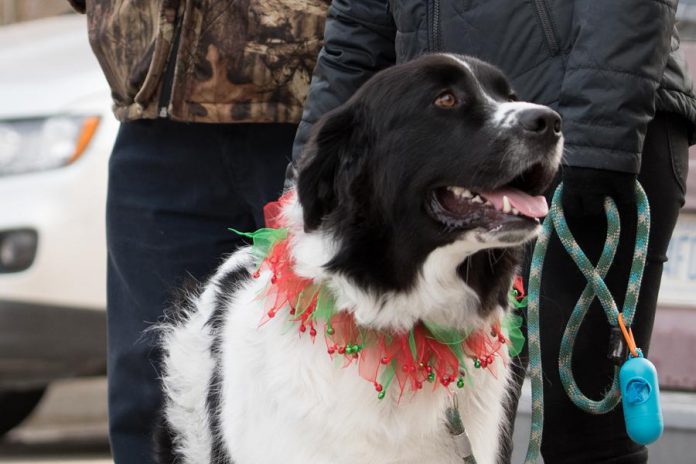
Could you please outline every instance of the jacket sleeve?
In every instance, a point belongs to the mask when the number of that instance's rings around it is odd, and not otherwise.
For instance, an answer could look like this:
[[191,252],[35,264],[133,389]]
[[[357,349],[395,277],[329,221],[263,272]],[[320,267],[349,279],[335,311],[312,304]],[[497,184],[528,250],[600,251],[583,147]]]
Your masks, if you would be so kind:
[[647,126],[654,116],[656,92],[668,58],[677,0],[574,0],[573,39],[567,61],[567,69],[562,85],[558,106],[563,119],[565,138],[565,163],[571,166],[587,167],[635,173],[640,170],[640,158]]
[[394,41],[396,29],[386,0],[333,0],[328,13],[325,29],[324,45],[319,54],[302,116],[293,147],[293,162],[298,159],[310,135],[311,127],[322,115],[348,100],[360,86],[378,71],[395,63]]

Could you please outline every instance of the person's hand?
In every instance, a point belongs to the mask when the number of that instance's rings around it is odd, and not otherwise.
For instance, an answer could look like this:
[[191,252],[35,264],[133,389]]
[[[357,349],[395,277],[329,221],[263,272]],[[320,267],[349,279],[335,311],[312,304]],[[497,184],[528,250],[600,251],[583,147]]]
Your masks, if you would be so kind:
[[562,172],[563,188],[562,202],[565,216],[581,216],[604,215],[604,198],[609,195],[618,205],[629,206],[635,203],[635,189],[636,175],[631,173],[598,169],[566,166]]

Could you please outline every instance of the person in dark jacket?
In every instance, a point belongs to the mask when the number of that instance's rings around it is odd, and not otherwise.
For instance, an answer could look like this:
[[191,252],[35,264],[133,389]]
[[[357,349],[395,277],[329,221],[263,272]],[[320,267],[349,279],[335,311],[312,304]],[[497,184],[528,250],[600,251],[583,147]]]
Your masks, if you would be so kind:
[[[614,264],[606,279],[621,306],[621,296],[627,285],[635,227],[634,181],[638,178],[648,193],[653,216],[647,263],[633,330],[639,346],[648,352],[662,269],[670,237],[684,199],[689,147],[696,117],[696,101],[674,26],[677,0],[427,0],[334,0],[329,10],[324,39],[293,150],[293,158],[298,159],[312,127],[319,117],[348,99],[358,87],[379,70],[429,52],[450,52],[471,55],[497,65],[508,75],[519,98],[552,107],[562,115],[565,139],[563,203],[571,230],[592,261],[596,263],[605,235],[602,202],[605,195],[613,196],[620,208],[623,236]],[[587,415],[576,408],[564,394],[558,372],[558,350],[563,329],[586,282],[555,238],[549,247],[542,286],[541,331],[544,373],[545,423],[542,451],[546,463],[646,463],[647,449],[634,443],[626,436],[621,407],[604,416]],[[590,398],[598,398],[610,385],[614,366],[607,356],[610,328],[599,305],[595,301],[577,338],[573,370],[580,387]]]
[[242,243],[228,228],[253,231],[263,226],[262,206],[281,194],[284,172],[321,41],[328,0],[247,0],[239,2],[204,0],[157,0],[136,2],[124,0],[70,0],[75,8],[87,14],[90,43],[112,91],[115,115],[122,123],[110,158],[107,210],[108,284],[107,288],[109,433],[115,464],[146,464],[154,462],[153,438],[162,400],[156,332],[146,330],[162,319],[166,308],[173,304],[176,291],[188,281],[201,281],[211,275],[224,255],[232,252]]

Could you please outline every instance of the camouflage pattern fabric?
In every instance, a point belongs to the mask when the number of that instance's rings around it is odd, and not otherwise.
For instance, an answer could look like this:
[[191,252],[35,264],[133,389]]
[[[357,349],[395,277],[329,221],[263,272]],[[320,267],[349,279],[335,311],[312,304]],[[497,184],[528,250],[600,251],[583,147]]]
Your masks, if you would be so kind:
[[[295,123],[299,122],[316,58],[321,47],[328,0],[87,0],[84,8],[88,17],[90,43],[112,90],[115,116],[122,121],[162,116],[181,121],[226,123],[231,122],[264,122]],[[72,1],[80,11],[80,2]]]

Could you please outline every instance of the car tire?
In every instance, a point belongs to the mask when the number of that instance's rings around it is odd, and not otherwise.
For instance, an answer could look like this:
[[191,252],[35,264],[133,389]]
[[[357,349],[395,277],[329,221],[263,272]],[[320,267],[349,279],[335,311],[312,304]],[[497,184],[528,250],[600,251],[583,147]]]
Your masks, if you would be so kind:
[[0,392],[0,411],[3,411],[0,415],[0,438],[28,417],[38,404],[45,391],[45,387],[40,389],[21,391],[8,391]]

